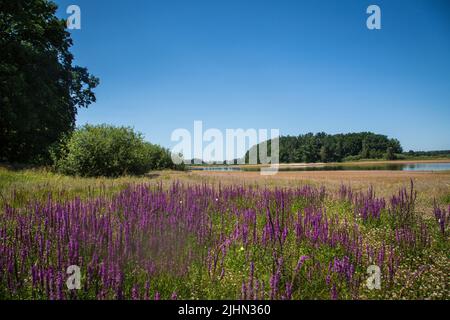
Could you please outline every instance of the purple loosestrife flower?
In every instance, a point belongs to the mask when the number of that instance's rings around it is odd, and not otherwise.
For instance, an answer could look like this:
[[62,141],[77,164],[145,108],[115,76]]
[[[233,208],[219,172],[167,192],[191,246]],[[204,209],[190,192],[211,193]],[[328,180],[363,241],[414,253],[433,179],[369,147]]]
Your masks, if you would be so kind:
[[145,300],[149,300],[150,298],[150,282],[148,281],[146,281],[145,288]]
[[362,219],[365,222],[370,220],[373,221],[379,220],[381,216],[381,212],[386,206],[386,201],[382,198],[376,198],[375,193],[372,186],[366,193],[359,193],[354,200],[355,210],[356,215]]
[[338,292],[335,284],[333,284],[331,290],[331,299],[334,300],[338,300]]
[[288,300],[292,300],[292,288],[293,286],[292,282],[287,282],[286,284],[286,288],[285,299]]
[[243,300],[247,300],[247,287],[245,281],[242,281],[241,290],[241,299]]
[[64,280],[63,282],[63,277],[61,273],[57,273],[56,278],[56,293],[57,291],[56,299],[59,300],[64,300],[64,296],[63,289],[65,285]]
[[32,278],[32,285],[33,289],[38,285],[39,279],[39,274],[38,267],[35,265],[33,265],[31,270]]
[[282,235],[282,243],[284,244],[288,235],[288,229],[286,226],[283,230]]
[[441,234],[445,237],[446,233],[446,229],[448,225],[450,220],[449,215],[450,217],[450,205],[447,212],[443,209],[439,208],[436,202],[436,200],[434,200],[434,215],[437,223],[438,223],[440,230]]
[[250,273],[248,282],[247,286],[248,292],[247,296],[250,300],[251,299],[254,297],[254,268],[255,270],[254,264],[252,261],[250,264]]
[[272,300],[276,299],[278,295],[280,282],[281,278],[281,271],[283,264],[283,258],[280,258],[276,260],[276,271],[275,273],[271,275],[270,281],[271,293],[271,300]]
[[383,242],[382,246],[379,251],[378,254],[377,261],[377,265],[381,268],[383,267],[385,258],[385,243]]
[[306,260],[310,258],[307,256],[301,256],[298,261],[295,271],[295,274],[299,274],[298,273]]
[[347,283],[350,284],[353,277],[354,271],[354,267],[352,263],[350,263],[350,261],[349,257],[345,256],[341,259],[337,258],[334,258],[333,266],[332,267],[332,271],[334,272],[340,276],[346,279]]
[[394,251],[394,247],[392,245],[390,248],[390,251],[388,259],[388,264],[389,280],[392,284],[395,275],[398,264],[398,259]]
[[136,284],[132,287],[132,290],[131,294],[132,300],[140,300],[139,293],[138,285]]
[[331,275],[328,273],[326,277],[326,284],[329,286],[331,282]]
[[270,282],[271,292],[270,299],[273,300],[275,299],[278,291],[279,277],[280,276],[276,273],[271,275]]

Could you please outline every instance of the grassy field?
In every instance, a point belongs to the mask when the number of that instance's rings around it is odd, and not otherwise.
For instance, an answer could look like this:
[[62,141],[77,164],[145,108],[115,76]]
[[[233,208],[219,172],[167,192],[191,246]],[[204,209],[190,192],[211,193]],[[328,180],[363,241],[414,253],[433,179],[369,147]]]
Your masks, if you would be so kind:
[[[435,198],[440,213],[448,211],[450,202],[450,173],[396,172],[381,171],[281,172],[274,176],[264,177],[255,172],[155,172],[143,177],[103,178],[92,179],[68,177],[37,169],[15,171],[0,167],[1,218],[0,223],[0,299],[316,299],[450,299],[448,279],[450,274],[448,226],[448,215],[443,224],[436,220]],[[65,288],[66,266],[79,265],[82,271],[82,290],[70,291]],[[381,268],[381,290],[370,290],[366,287],[367,269],[372,264]],[[410,191],[411,179],[418,194]]]
[[130,184],[161,181],[166,184],[177,181],[193,184],[202,184],[206,183],[211,185],[228,184],[261,185],[271,187],[293,187],[308,184],[319,186],[325,185],[328,189],[336,191],[342,184],[351,185],[353,189],[360,191],[365,190],[372,186],[380,196],[389,196],[414,179],[416,191],[419,191],[418,204],[426,209],[431,209],[435,198],[442,205],[450,205],[450,172],[414,172],[392,171],[329,171],[281,172],[273,176],[263,176],[256,172],[221,172],[193,171],[189,172],[163,171],[154,172],[142,177],[100,178],[77,178],[56,174],[50,171],[39,169],[13,170],[0,166],[0,202],[8,199],[13,190],[21,203],[32,198],[45,198],[50,193],[54,195],[64,194],[68,198],[79,197],[84,198],[101,194],[112,194],[123,189]]
[[273,176],[263,176],[258,172],[222,172],[194,171],[182,177],[190,181],[211,183],[252,184],[261,184],[267,186],[282,186],[289,187],[307,184],[311,184],[317,186],[323,185],[332,190],[337,190],[342,184],[346,185],[350,185],[356,190],[367,190],[371,185],[379,195],[386,197],[393,194],[403,186],[407,185],[412,178],[418,191],[419,191],[418,200],[419,206],[429,209],[433,206],[434,199],[443,204],[450,204],[449,200],[450,196],[450,172],[416,172],[394,171],[300,171],[280,172]]

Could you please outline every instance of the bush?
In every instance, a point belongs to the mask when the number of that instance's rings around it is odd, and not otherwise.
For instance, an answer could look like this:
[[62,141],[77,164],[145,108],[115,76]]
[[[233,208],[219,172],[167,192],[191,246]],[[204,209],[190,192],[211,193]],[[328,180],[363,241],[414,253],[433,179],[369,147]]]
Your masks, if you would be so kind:
[[65,138],[56,146],[52,147],[51,152],[51,156],[56,170],[65,174],[83,176],[99,176],[116,177],[121,175],[132,174],[139,175],[155,169],[174,168],[169,151],[161,147],[144,141],[142,134],[134,132],[130,127],[116,127],[108,125],[99,125],[97,126],[87,125],[76,130],[69,136]]
[[394,152],[394,149],[392,147],[388,147],[385,155],[385,159],[388,160],[396,160],[396,156]]
[[360,155],[357,155],[353,156],[348,156],[342,159],[343,162],[350,162],[362,160],[361,156]]

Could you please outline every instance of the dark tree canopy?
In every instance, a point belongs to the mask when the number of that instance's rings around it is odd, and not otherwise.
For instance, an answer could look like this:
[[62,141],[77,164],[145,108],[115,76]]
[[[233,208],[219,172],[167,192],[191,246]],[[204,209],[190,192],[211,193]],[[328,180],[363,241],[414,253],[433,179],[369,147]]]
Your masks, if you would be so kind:
[[[310,133],[297,136],[286,136],[280,137],[279,143],[280,159],[280,163],[299,163],[304,162],[308,163],[321,162],[339,162],[344,160],[377,159],[385,158],[390,160],[394,159],[396,155],[403,152],[400,142],[396,139],[390,139],[386,136],[369,132],[330,135],[322,132],[316,134]],[[268,151],[270,153],[271,148],[269,140]],[[249,153],[246,156],[247,162]]]
[[48,159],[48,147],[59,140],[65,134],[74,130],[77,108],[89,106],[96,99],[92,90],[98,85],[99,80],[88,73],[87,69],[73,65],[73,57],[69,50],[72,44],[70,33],[65,30],[66,22],[56,17],[56,4],[46,0],[0,0],[0,161],[21,162],[36,162]]

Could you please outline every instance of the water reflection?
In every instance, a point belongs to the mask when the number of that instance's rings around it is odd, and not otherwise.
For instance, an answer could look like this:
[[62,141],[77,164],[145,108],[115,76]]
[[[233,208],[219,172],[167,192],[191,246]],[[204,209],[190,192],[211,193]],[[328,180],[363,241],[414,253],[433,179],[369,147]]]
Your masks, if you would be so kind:
[[[375,170],[382,171],[380,170],[395,171],[450,171],[450,162],[448,163],[422,163],[398,164],[392,163],[388,164],[354,165],[328,165],[304,167],[280,167],[278,171],[356,171]],[[191,167],[190,170],[212,171],[216,172],[233,171],[259,171],[259,168],[252,168],[233,166],[228,166],[224,167]]]

